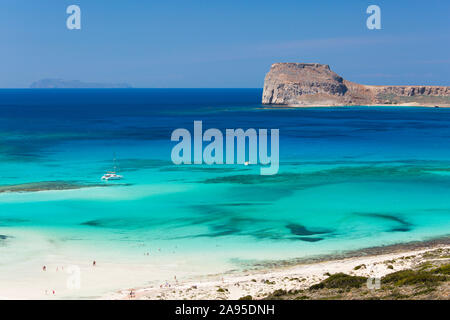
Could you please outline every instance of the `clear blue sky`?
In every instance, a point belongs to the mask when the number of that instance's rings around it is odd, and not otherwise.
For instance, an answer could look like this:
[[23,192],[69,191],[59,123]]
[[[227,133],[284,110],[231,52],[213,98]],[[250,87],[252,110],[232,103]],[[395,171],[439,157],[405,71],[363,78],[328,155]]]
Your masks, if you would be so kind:
[[[450,1],[436,0],[419,1],[413,0],[366,1],[362,0],[331,1],[243,0],[163,0],[0,0],[0,87],[28,87],[31,82],[44,78],[58,78],[97,82],[127,82],[136,87],[262,87],[265,74],[273,62],[315,62],[329,64],[333,70],[349,80],[369,84],[430,84],[450,85]],[[66,7],[71,4],[80,5],[82,12],[82,30],[71,31],[66,28]],[[366,27],[366,9],[369,4],[378,4],[382,11],[382,30],[369,31]]]

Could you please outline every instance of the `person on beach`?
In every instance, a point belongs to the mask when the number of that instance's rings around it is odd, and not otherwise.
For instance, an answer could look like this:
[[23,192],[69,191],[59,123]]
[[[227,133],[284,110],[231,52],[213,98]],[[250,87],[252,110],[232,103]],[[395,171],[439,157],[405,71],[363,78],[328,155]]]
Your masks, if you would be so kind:
[[93,264],[94,268],[96,265],[96,261],[94,259]]
[[46,267],[45,264],[42,268],[43,271],[46,271]]

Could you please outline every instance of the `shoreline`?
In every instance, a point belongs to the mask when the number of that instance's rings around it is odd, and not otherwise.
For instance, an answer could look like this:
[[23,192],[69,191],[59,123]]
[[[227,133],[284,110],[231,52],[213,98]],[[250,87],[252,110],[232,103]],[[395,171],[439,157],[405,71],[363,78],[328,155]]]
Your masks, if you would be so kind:
[[[305,289],[325,279],[329,274],[342,273],[357,276],[370,276],[380,278],[390,273],[410,268],[424,263],[423,255],[436,250],[450,250],[450,236],[422,241],[415,241],[385,246],[374,247],[337,254],[292,260],[262,263],[256,269],[195,277],[181,281],[175,280],[169,283],[123,289],[102,297],[100,299],[130,299],[131,289],[135,295],[134,299],[168,299],[172,300],[187,299],[221,299],[229,299],[234,300],[250,296],[254,299],[262,299],[277,290],[292,290]],[[357,266],[364,266],[360,270]]]
[[441,105],[435,104],[430,104],[408,103],[403,103],[401,104],[380,104],[360,105],[328,104],[263,104],[264,107],[262,109],[286,108],[319,108],[342,107],[349,108],[356,107],[401,107],[424,108],[450,108],[450,104],[445,104]]

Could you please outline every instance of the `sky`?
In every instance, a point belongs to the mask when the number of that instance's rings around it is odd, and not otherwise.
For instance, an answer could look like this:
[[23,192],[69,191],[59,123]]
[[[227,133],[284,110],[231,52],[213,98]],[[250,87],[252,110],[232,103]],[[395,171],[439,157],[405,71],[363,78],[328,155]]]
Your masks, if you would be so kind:
[[[331,69],[348,80],[365,84],[450,85],[450,0],[409,0],[367,1],[361,0],[331,1],[249,0],[163,0],[0,0],[0,88],[16,88],[27,87],[34,81],[45,78],[58,78],[91,82],[128,83],[134,87],[163,88],[261,88],[271,64],[278,62],[311,62],[329,64]],[[74,4],[81,8],[81,30],[69,30],[66,26],[66,7]],[[381,30],[370,30],[366,27],[367,7],[374,4],[381,8]]]

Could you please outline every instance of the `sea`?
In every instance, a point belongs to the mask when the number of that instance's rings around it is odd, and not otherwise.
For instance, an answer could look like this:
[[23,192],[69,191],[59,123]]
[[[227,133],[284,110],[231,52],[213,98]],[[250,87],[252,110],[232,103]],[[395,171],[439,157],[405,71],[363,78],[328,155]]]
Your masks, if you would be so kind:
[[[139,285],[166,283],[185,278],[246,271],[326,255],[339,255],[366,248],[429,240],[450,235],[450,108],[395,107],[341,107],[295,108],[261,105],[262,89],[0,89],[0,298],[43,298],[61,293],[58,297],[99,297],[112,291]],[[194,121],[202,121],[203,129],[279,129],[279,172],[274,175],[260,175],[260,165],[226,164],[173,164],[170,153],[177,142],[171,141],[171,134],[177,127],[193,131]],[[72,291],[66,280],[78,266],[81,271],[81,286]],[[101,176],[115,165],[123,180],[102,182]]]

